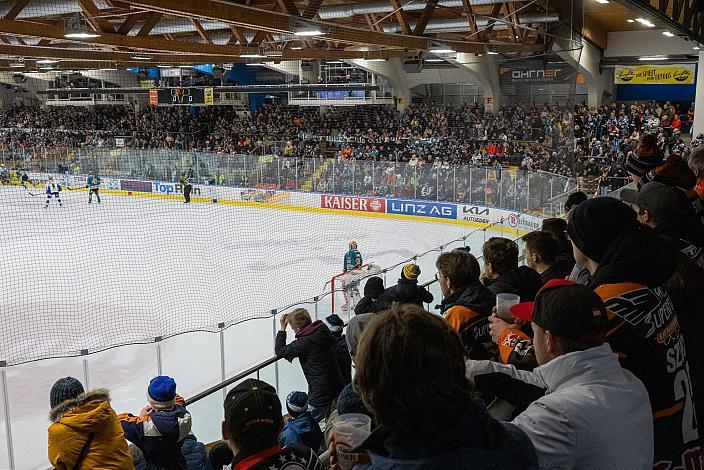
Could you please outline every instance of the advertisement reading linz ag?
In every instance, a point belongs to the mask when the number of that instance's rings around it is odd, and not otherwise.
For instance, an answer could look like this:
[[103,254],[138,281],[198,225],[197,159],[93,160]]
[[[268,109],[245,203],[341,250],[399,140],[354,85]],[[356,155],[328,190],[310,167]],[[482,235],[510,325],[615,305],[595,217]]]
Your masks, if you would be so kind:
[[649,65],[627,66],[617,66],[615,69],[615,76],[614,83],[619,85],[632,84],[694,84],[695,74],[695,64],[674,64],[672,65]]

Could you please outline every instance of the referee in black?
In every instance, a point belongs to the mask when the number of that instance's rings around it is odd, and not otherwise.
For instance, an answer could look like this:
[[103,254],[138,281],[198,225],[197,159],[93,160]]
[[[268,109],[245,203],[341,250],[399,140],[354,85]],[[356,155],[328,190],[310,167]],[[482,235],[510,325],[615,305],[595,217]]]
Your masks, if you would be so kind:
[[190,195],[192,191],[193,187],[190,181],[191,170],[189,170],[188,174],[184,173],[180,179],[180,184],[183,190],[184,199],[184,203],[190,203]]

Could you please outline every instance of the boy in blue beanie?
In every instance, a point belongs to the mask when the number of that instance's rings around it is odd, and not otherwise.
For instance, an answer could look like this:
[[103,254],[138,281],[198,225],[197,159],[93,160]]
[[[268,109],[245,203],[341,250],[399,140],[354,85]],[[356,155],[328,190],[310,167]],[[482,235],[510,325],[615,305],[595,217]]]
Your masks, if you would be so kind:
[[147,400],[149,404],[143,408],[138,417],[127,413],[119,414],[119,418],[127,440],[133,443],[143,452],[147,467],[151,470],[187,470],[186,461],[182,454],[181,449],[184,440],[191,430],[191,415],[185,410],[183,398],[176,393],[176,384],[173,378],[166,376],[158,376],[151,380],[147,392]]
[[307,393],[300,391],[294,391],[289,394],[286,401],[286,406],[291,419],[286,422],[280,435],[279,440],[281,447],[285,447],[291,444],[296,443],[302,444],[310,448],[317,453],[321,448],[323,440],[323,434],[318,424],[311,414],[308,410],[308,397]]

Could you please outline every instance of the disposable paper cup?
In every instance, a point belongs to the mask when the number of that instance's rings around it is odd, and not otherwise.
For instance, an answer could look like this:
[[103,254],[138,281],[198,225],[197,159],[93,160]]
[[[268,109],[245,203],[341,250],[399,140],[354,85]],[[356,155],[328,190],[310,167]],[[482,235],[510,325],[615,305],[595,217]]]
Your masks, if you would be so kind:
[[337,451],[338,459],[338,465],[344,470],[350,470],[357,462],[357,454],[349,452],[352,449],[363,443],[371,433],[371,420],[369,416],[363,414],[349,413],[340,415],[333,425],[333,433]]
[[520,298],[518,295],[507,293],[499,293],[496,297],[496,302],[497,312],[498,316],[504,319],[512,319],[513,317],[511,313],[509,312],[509,308],[520,303]]

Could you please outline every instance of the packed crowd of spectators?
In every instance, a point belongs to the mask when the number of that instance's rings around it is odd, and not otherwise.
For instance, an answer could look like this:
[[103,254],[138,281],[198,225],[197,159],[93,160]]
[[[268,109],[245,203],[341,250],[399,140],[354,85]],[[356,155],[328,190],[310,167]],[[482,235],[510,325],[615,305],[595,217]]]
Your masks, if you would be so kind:
[[[638,189],[622,190],[620,199],[575,193],[566,201],[566,217],[543,219],[542,228],[525,235],[522,265],[517,242],[500,236],[487,239],[477,259],[466,246],[439,254],[435,263],[442,299],[436,299],[419,283],[420,267],[412,262],[403,267],[397,284],[387,287],[378,276],[362,279],[364,296],[352,307],[355,314],[346,325],[337,314],[314,322],[307,310],[300,307],[280,317],[280,327],[272,347],[279,359],[299,361],[309,390],[291,390],[283,404],[273,386],[257,379],[245,379],[226,394],[220,428],[222,440],[203,446],[190,432],[192,418],[171,377],[157,376],[147,386],[147,405],[136,415],[114,413],[107,390],[86,391],[76,378],[60,378],[50,391],[49,461],[58,469],[79,468],[239,470],[410,468],[432,470],[472,469],[604,469],[701,468],[704,413],[704,350],[700,336],[704,303],[704,146],[696,149],[680,172],[692,174],[691,186],[677,186],[682,179],[657,170],[669,165],[661,156],[649,154],[641,137],[637,158],[630,157],[624,166]],[[439,316],[426,311],[422,305],[438,300]],[[358,279],[344,284],[349,291],[360,287]]]

